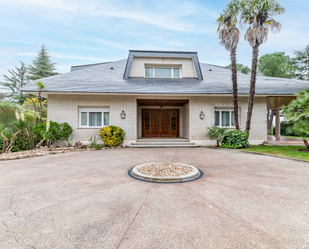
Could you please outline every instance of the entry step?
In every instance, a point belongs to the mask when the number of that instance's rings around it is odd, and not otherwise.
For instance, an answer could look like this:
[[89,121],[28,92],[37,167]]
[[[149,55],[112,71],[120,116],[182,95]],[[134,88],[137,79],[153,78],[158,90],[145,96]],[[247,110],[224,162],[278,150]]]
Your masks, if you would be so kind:
[[184,138],[140,138],[135,141],[137,142],[190,142],[190,139]]
[[148,145],[144,145],[140,144],[142,145],[127,145],[127,147],[134,148],[189,148],[200,147],[200,146],[195,144],[191,145],[183,144],[185,145],[176,145],[166,144],[158,145],[152,144]]

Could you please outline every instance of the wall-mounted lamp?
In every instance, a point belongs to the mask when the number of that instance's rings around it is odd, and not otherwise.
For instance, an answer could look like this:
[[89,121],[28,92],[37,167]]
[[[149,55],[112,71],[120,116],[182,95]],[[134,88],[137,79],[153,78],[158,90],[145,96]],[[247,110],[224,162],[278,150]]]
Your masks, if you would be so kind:
[[199,118],[203,120],[205,116],[206,115],[202,112],[204,111],[201,111],[199,116],[201,117]]
[[121,118],[124,119],[125,119],[126,115],[126,112],[125,114],[124,109],[121,113]]

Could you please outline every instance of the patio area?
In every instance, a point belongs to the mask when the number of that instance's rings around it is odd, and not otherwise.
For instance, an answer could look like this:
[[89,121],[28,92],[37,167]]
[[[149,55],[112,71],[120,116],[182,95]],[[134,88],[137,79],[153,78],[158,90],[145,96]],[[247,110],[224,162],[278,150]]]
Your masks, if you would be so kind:
[[[309,248],[309,184],[309,163],[220,149],[198,148],[125,148],[123,149],[79,152],[0,162],[0,248],[176,248]],[[130,168],[147,162],[178,162],[196,166],[204,172],[204,177],[196,181],[176,184],[163,184],[143,182],[131,178],[126,174]]]

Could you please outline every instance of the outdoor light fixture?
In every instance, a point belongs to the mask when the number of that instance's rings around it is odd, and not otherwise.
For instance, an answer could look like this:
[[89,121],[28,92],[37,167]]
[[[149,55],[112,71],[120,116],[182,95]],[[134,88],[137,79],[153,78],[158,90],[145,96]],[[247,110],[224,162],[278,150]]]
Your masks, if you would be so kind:
[[124,119],[125,119],[126,115],[126,112],[125,114],[124,109],[121,113],[121,118]]
[[201,117],[199,118],[203,120],[205,116],[206,115],[202,112],[204,111],[201,111],[199,116]]
[[163,110],[163,106],[161,106],[160,109]]

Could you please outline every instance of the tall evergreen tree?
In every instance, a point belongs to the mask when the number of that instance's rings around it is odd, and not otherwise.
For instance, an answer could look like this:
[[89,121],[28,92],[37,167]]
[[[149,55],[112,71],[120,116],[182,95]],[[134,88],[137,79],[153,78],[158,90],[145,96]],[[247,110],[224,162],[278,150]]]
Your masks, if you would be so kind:
[[57,63],[52,63],[49,55],[46,48],[45,48],[44,44],[43,44],[40,51],[36,52],[38,53],[37,57],[33,61],[32,65],[29,65],[28,79],[33,80],[35,80],[47,77],[57,75],[58,73],[54,71],[56,70],[55,65]]
[[[247,66],[242,65],[244,64],[238,64],[237,62],[236,66],[237,70],[238,70],[242,71],[240,72],[244,74],[249,74],[251,71],[251,69]],[[231,68],[232,68],[232,65],[231,64],[226,67]]]
[[298,51],[294,51],[294,53],[296,57],[292,59],[292,62],[294,66],[296,69],[296,77],[301,80],[308,80],[309,82],[309,45],[307,45],[304,50]]
[[15,66],[15,69],[9,70],[7,71],[11,74],[9,76],[5,75],[3,75],[4,79],[1,83],[2,86],[9,90],[9,93],[4,96],[8,97],[12,102],[23,104],[24,100],[25,100],[27,95],[21,92],[21,88],[27,84],[28,83],[26,75],[27,75],[27,68],[25,64],[21,61],[20,60],[21,66],[19,67]]
[[266,54],[260,57],[258,64],[258,70],[262,75],[271,77],[288,78],[294,78],[295,76],[295,69],[292,65],[291,60],[289,56],[285,55],[285,52],[277,52],[270,54]]

